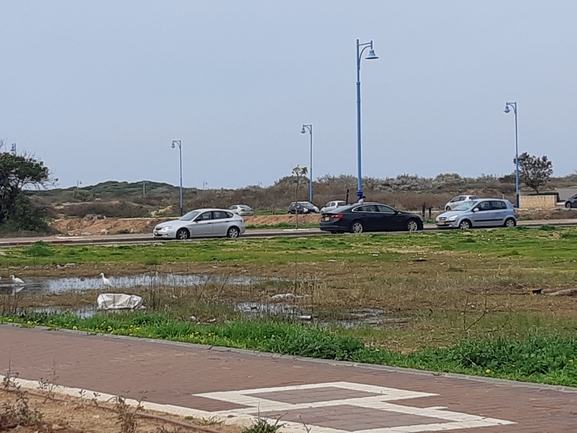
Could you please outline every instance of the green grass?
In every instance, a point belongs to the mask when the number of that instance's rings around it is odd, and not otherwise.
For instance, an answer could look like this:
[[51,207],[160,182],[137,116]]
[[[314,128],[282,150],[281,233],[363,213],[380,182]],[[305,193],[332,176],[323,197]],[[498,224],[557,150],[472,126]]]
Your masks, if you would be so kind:
[[[267,229],[296,229],[296,223],[292,223],[284,222],[286,223],[269,224],[251,225],[247,225],[246,228],[250,230]],[[318,228],[318,223],[308,223],[304,224],[299,222],[298,229],[305,228]]]
[[261,239],[247,238],[235,240],[214,239],[188,243],[166,242],[137,245],[104,245],[98,246],[50,245],[40,242],[28,247],[8,248],[1,249],[0,266],[35,266],[63,264],[73,261],[77,263],[101,263],[105,262],[142,263],[154,258],[155,262],[199,263],[213,261],[232,261],[236,263],[285,264],[294,258],[288,256],[293,252],[303,253],[298,257],[301,262],[325,261],[330,258],[341,257],[350,262],[369,262],[373,253],[399,258],[413,258],[411,254],[395,254],[391,251],[418,249],[426,253],[449,251],[491,258],[514,256],[531,262],[552,263],[575,260],[574,248],[577,228],[572,227],[552,228],[546,227],[542,229],[476,230],[469,231],[427,232],[412,234],[374,234],[359,236],[343,235]]
[[268,321],[239,321],[221,324],[200,324],[183,321],[165,314],[148,313],[98,314],[89,318],[80,318],[72,314],[28,314],[0,317],[1,321],[15,322],[28,326],[40,325],[55,328],[77,329],[90,332],[141,337],[238,348],[325,359],[415,368],[443,372],[451,372],[568,386],[577,386],[577,338],[553,334],[533,334],[520,338],[473,338],[465,339],[449,347],[420,349],[407,354],[378,347],[367,346],[360,338],[344,335],[339,328],[329,329],[316,326]]

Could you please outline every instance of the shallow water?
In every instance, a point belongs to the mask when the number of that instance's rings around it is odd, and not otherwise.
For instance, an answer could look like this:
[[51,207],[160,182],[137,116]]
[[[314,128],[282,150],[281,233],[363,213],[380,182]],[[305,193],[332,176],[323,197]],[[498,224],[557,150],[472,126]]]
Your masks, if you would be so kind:
[[[20,293],[46,294],[49,293],[60,293],[68,291],[98,289],[108,289],[112,291],[118,291],[122,289],[129,289],[134,287],[153,286],[187,287],[201,285],[207,283],[212,283],[238,285],[249,285],[259,281],[258,278],[242,276],[221,276],[193,275],[168,273],[166,274],[141,274],[115,277],[111,276],[105,276],[112,282],[112,287],[105,286],[101,277],[99,276],[89,278],[83,277],[67,277],[63,278],[43,277],[28,277],[25,281],[25,286]],[[12,285],[6,285],[6,291],[11,290]]]
[[[67,277],[63,278],[45,277],[29,277],[25,279],[26,287],[14,286],[3,280],[0,284],[0,295],[14,294],[15,289],[21,294],[43,295],[52,293],[59,294],[71,291],[77,291],[105,289],[110,293],[121,293],[135,287],[192,287],[210,283],[233,285],[249,285],[271,280],[245,276],[224,276],[165,273],[148,273],[116,277],[106,276],[112,283],[112,287],[106,287],[100,275],[88,278],[84,277]],[[249,318],[261,318],[269,316],[282,317],[293,320],[312,321],[321,324],[348,327],[368,326],[373,327],[389,326],[402,321],[391,318],[386,310],[380,309],[365,309],[330,312],[312,311],[293,302],[301,296],[296,296],[291,293],[281,293],[271,297],[270,302],[260,301],[239,302],[234,305],[234,310]],[[91,317],[98,311],[96,305],[77,308],[62,307],[42,307],[32,309],[38,312],[71,312],[81,317]]]

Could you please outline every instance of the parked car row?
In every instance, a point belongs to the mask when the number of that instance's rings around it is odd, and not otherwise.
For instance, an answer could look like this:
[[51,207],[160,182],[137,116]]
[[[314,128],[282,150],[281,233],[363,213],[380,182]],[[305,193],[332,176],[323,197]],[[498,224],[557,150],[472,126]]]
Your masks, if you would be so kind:
[[[319,224],[320,230],[335,233],[356,233],[386,231],[416,231],[424,229],[423,218],[419,214],[402,211],[378,202],[369,202],[349,204],[340,200],[334,200],[326,204],[321,211],[310,202],[292,202],[287,211],[292,214],[321,213]],[[254,211],[247,205],[235,205],[227,209],[210,208],[193,210],[179,219],[158,224],[153,231],[153,237],[184,240],[194,237],[221,237],[236,238],[243,234],[246,228],[243,217],[254,215]],[[506,199],[480,198],[476,196],[460,196],[468,199],[451,200],[445,207],[449,210],[437,216],[435,221],[438,228],[450,228],[469,229],[475,227],[504,227],[511,228],[517,226],[517,216],[512,204]],[[577,207],[577,195],[575,199]]]

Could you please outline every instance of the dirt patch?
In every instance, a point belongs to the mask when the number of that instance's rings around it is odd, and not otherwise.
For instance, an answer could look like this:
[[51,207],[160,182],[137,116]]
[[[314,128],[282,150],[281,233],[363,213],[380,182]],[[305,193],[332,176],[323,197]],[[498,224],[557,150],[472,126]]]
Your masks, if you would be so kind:
[[[19,391],[0,389],[0,431],[24,433],[45,433],[49,432],[70,433],[117,433],[125,430],[121,424],[120,417],[123,407],[118,405],[116,401],[112,401],[105,403],[99,402],[87,393],[83,398],[57,394],[48,395],[46,392],[22,390]],[[139,409],[134,418],[137,433],[177,433],[193,432],[216,433],[238,433],[242,432],[242,427],[222,424],[209,419],[190,419],[167,414]],[[131,408],[124,406],[129,416],[135,412],[135,408]],[[15,408],[17,413],[10,416]]]
[[577,209],[556,208],[552,209],[521,209],[517,212],[520,217],[536,220],[545,220],[549,219],[553,220],[558,219],[573,219],[577,218]]
[[125,234],[134,233],[151,233],[155,225],[167,219],[145,218],[108,218],[104,219],[96,218],[67,218],[65,219],[57,219],[50,223],[51,227],[59,231],[61,234],[70,236],[91,235]]

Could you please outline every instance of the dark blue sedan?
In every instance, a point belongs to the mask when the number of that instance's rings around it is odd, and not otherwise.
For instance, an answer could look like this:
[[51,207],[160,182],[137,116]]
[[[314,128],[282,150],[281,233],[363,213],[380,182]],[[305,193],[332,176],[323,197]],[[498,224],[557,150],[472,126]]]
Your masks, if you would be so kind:
[[397,210],[389,206],[379,203],[367,202],[343,206],[327,212],[322,213],[320,223],[320,229],[324,231],[328,231],[332,233],[342,233],[346,232],[357,233],[379,231],[415,231],[423,229],[423,221],[420,215],[412,213]]

